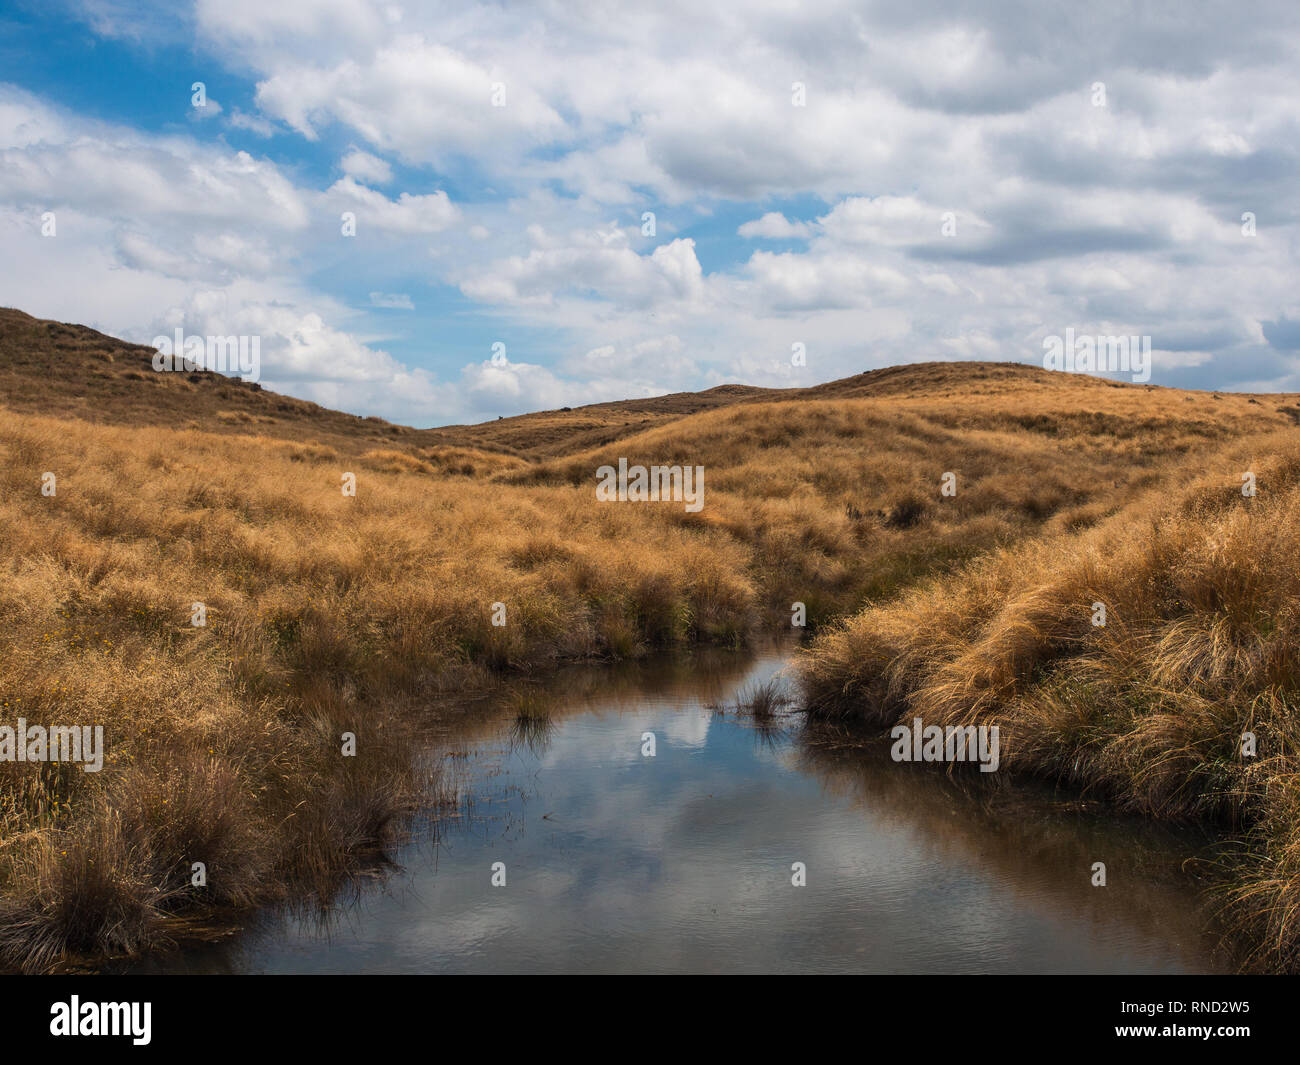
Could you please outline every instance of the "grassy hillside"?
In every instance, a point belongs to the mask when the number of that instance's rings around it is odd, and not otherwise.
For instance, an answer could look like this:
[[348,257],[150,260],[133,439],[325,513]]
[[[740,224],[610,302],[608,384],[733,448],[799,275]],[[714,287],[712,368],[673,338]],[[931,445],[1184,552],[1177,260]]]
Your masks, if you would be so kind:
[[[3,311],[0,329],[0,694],[7,718],[105,725],[109,751],[101,774],[71,766],[0,763],[0,958],[32,969],[140,950],[219,924],[249,905],[329,890],[383,847],[403,815],[429,793],[410,759],[413,731],[436,704],[490,688],[502,677],[574,659],[634,657],[659,647],[697,643],[739,644],[761,629],[789,628],[792,603],[805,602],[812,627],[859,615],[818,643],[809,688],[820,712],[868,713],[896,657],[924,647],[926,668],[950,665],[964,681],[1019,667],[955,659],[974,632],[943,613],[944,588],[967,589],[978,566],[1004,566],[1005,581],[1052,573],[1050,546],[1103,537],[1136,543],[1133,522],[1201,476],[1219,500],[1254,462],[1267,506],[1285,481],[1295,398],[1224,396],[1124,386],[1004,364],[922,364],[779,393],[739,388],[435,430],[414,430],[332,412],[212,375],[153,374],[147,350]],[[633,463],[705,466],[705,506],[596,502],[595,468],[623,456]],[[882,644],[875,628],[898,607],[907,621]],[[192,861],[207,864],[208,888],[190,886]],[[1229,559],[1212,551],[1198,563],[1211,575]],[[342,733],[357,735],[357,757],[341,756]],[[1041,572],[1011,553],[1035,545]],[[957,495],[940,496],[943,473],[956,473]],[[208,610],[204,628],[189,623],[196,601]],[[44,473],[57,475],[56,495],[40,493]],[[356,475],[355,498],[340,491],[345,473]],[[1117,598],[1117,626],[1135,623]],[[507,624],[491,624],[499,602]]]
[[[1004,769],[1056,778],[1130,809],[1158,817],[1208,819],[1244,841],[1224,888],[1223,903],[1262,968],[1295,968],[1300,950],[1300,581],[1300,443],[1292,431],[1232,443],[1217,451],[1209,470],[1200,460],[1171,466],[1158,486],[1091,530],[1039,538],[998,552],[945,579],[923,583],[822,633],[802,657],[800,673],[808,706],[816,716],[857,719],[881,727],[919,717],[928,725],[999,725]],[[1256,473],[1257,495],[1242,496],[1240,471]],[[1093,624],[1096,603],[1105,604],[1105,625]]]
[[14,412],[70,416],[105,424],[154,425],[313,440],[349,450],[355,445],[396,448],[411,453],[436,453],[450,445],[516,455],[539,455],[599,444],[678,417],[769,394],[771,390],[732,385],[711,390],[523,415],[476,425],[418,430],[376,418],[348,415],[213,372],[163,373],[153,371],[154,348],[125,342],[83,326],[37,319],[14,309],[0,308],[0,395]]

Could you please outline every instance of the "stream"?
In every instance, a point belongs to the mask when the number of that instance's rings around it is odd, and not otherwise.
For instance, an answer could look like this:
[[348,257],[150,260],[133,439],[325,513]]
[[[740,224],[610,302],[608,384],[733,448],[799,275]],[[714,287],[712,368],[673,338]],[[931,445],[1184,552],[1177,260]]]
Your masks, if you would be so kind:
[[[890,760],[888,740],[808,724],[794,712],[759,721],[735,706],[743,695],[784,668],[791,649],[775,646],[758,652],[703,652],[615,665],[569,667],[545,684],[546,714],[522,717],[502,705],[466,709],[440,721],[427,751],[458,798],[393,855],[399,869],[371,881],[321,914],[274,913],[230,938],[129,966],[143,972],[380,973],[862,972],[881,973],[1163,973],[1228,971],[1232,959],[1215,954],[1218,937],[1187,859],[1212,853],[1207,834],[1130,818],[1043,785]],[[1106,862],[1108,886],[1091,886],[1091,867]],[[794,863],[802,863],[806,882],[796,887]]]

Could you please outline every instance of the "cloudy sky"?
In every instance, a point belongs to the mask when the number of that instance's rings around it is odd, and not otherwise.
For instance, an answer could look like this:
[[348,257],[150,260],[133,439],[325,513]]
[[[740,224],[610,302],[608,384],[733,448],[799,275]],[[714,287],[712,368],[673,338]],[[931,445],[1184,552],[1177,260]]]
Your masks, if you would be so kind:
[[738,382],[776,386],[810,384],[896,363],[933,359],[1041,361],[1049,334],[1150,335],[1153,383],[1193,387],[1300,390],[1300,11],[1286,3],[862,2],[407,4],[365,0],[7,0],[0,20],[0,303],[147,343],[161,333],[261,335],[263,385],[343,409],[423,426]]

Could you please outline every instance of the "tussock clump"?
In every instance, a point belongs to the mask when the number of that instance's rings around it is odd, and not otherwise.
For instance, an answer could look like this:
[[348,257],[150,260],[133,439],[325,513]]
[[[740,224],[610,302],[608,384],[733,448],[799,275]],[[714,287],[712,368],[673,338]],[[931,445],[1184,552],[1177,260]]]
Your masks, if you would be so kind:
[[369,469],[391,473],[433,473],[432,467],[409,453],[388,449],[373,449],[361,454],[360,463]]
[[926,510],[926,504],[918,495],[913,494],[895,503],[885,514],[884,522],[888,527],[896,529],[908,529],[918,524],[921,520]]

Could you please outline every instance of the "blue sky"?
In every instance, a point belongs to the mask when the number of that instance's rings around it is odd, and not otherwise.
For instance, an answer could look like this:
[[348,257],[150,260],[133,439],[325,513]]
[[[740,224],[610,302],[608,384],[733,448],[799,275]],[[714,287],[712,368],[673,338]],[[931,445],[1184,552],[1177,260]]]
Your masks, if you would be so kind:
[[[343,409],[423,426],[738,382],[775,386],[810,384],[899,362],[929,359],[1042,361],[1045,338],[1065,334],[1151,336],[1153,383],[1193,387],[1300,390],[1300,347],[1297,21],[1285,5],[1200,4],[1196,20],[1107,4],[987,3],[975,14],[945,4],[789,3],[609,5],[583,3],[402,5],[368,0],[18,3],[0,10],[0,303],[144,342],[171,332],[261,336],[263,385]],[[204,83],[207,106],[193,107],[193,83]],[[344,211],[356,216],[356,236],[341,233]],[[806,349],[806,365],[791,364],[792,345]]]

